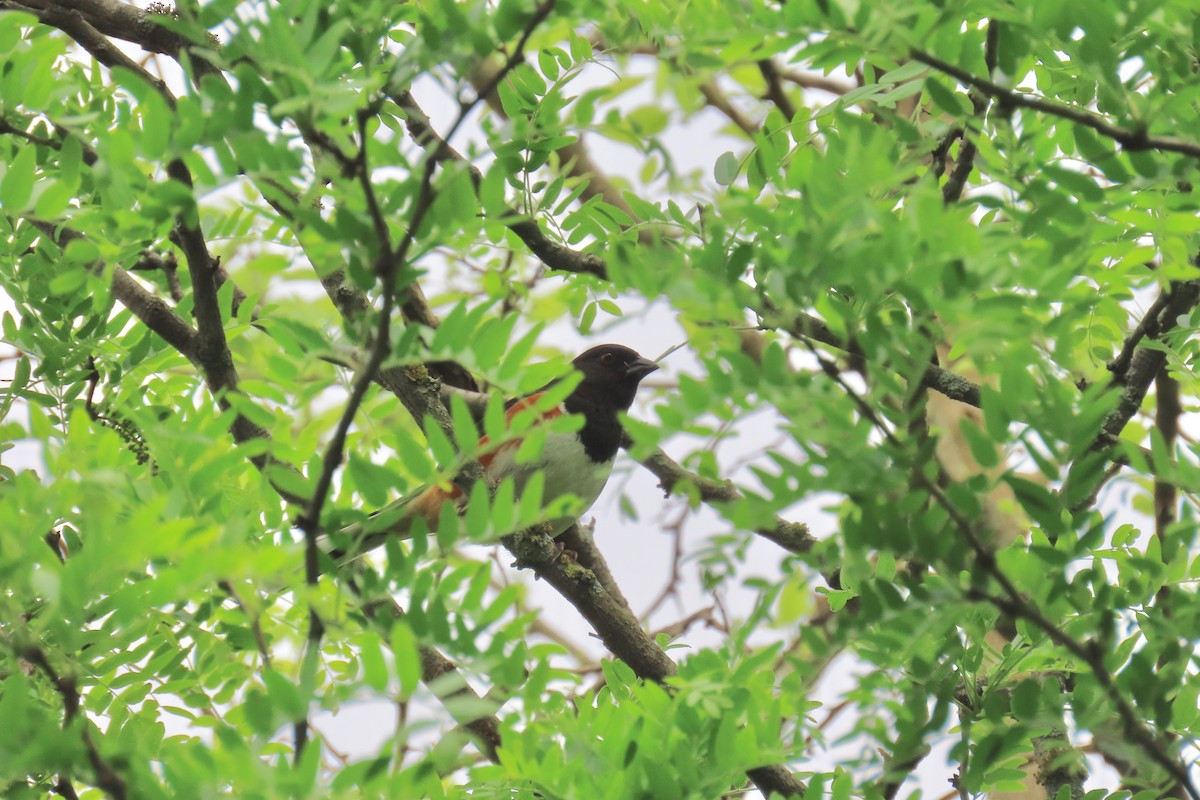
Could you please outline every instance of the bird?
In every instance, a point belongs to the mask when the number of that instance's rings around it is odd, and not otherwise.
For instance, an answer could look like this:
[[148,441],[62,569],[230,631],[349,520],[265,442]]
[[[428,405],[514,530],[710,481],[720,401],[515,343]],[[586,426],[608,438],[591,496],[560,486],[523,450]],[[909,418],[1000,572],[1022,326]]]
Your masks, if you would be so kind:
[[[618,415],[630,409],[642,380],[659,369],[659,364],[620,344],[602,344],[589,348],[572,360],[572,368],[581,374],[580,381],[559,405],[538,412],[540,423],[568,414],[579,414],[583,425],[577,430],[548,432],[537,459],[522,462],[517,459],[520,438],[508,439],[491,448],[485,435],[479,442],[480,461],[493,485],[511,477],[517,502],[530,479],[539,472],[544,476],[542,495],[544,506],[570,494],[578,499],[579,514],[550,520],[552,536],[560,535],[597,500],[611,474],[624,432]],[[400,499],[375,515],[378,523],[345,527],[338,538],[344,542],[348,533],[355,546],[348,550],[326,544],[324,548],[337,562],[352,559],[383,543],[387,536],[411,537],[420,519],[428,532],[436,534],[447,502],[461,515],[468,499],[454,483],[440,483],[426,487]],[[510,400],[505,405],[506,424],[524,410],[540,407],[539,399],[557,380],[530,394]]]

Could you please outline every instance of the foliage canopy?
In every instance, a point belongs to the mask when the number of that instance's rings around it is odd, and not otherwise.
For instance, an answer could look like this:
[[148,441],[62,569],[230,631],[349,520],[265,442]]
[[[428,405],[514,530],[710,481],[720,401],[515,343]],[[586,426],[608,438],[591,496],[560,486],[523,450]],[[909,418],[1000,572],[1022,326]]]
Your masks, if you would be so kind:
[[[762,794],[882,798],[915,792],[919,775],[951,773],[958,793],[1070,797],[1126,791],[1195,799],[1199,616],[1196,502],[1200,464],[1189,426],[1200,392],[1196,372],[1200,14],[1184,0],[1070,2],[775,0],[624,1],[210,2],[144,10],[117,0],[0,0],[0,273],[12,378],[0,395],[0,447],[37,455],[0,466],[0,782],[5,797],[714,797],[752,783]],[[656,638],[631,610],[605,561],[605,524],[552,543],[536,525],[552,512],[476,480],[465,520],[470,537],[502,540],[515,560],[571,602],[611,655],[596,664],[530,607],[528,582],[497,584],[498,567],[449,537],[386,542],[378,557],[335,566],[316,543],[427,482],[478,479],[477,426],[539,446],[541,429],[501,430],[495,396],[529,391],[566,368],[549,334],[572,330],[596,340],[623,315],[642,311],[679,325],[694,363],[629,420],[629,452],[681,503],[716,510],[719,525],[684,523],[674,531],[715,597],[740,586],[745,607],[696,607]],[[395,706],[373,753],[341,758],[311,717],[370,699]],[[839,706],[817,700],[833,664],[843,672]],[[746,465],[727,454],[740,440],[761,448]]]

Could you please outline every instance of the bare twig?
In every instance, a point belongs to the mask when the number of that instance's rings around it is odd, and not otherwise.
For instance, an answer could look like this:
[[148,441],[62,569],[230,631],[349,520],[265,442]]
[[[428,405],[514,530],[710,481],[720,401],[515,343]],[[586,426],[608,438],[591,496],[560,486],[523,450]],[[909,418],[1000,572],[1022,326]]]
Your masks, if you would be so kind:
[[1162,314],[1171,298],[1170,291],[1162,291],[1154,300],[1134,329],[1125,339],[1119,352],[1106,366],[1115,382],[1125,383],[1126,374],[1131,364],[1134,354],[1144,338],[1156,338],[1160,332],[1159,326],[1163,320]]
[[671,597],[678,598],[679,586],[682,579],[681,569],[683,557],[683,526],[690,514],[690,509],[685,506],[683,510],[671,524],[664,525],[664,529],[670,533],[672,541],[671,569],[659,594],[639,616],[646,621]]
[[[61,150],[65,139],[71,136],[70,132],[56,126],[54,127],[61,138],[55,139],[39,136],[14,126],[4,119],[0,117],[0,134],[6,134],[15,136],[36,145],[55,150]],[[76,139],[80,147],[84,164],[90,167],[98,161],[98,155],[93,147],[87,143]]]
[[[981,404],[981,391],[978,385],[959,375],[931,363],[922,375],[922,384],[950,398],[978,408]],[[839,337],[819,318],[806,314],[797,314],[792,319],[780,321],[793,335],[806,340],[810,339],[850,353],[860,352],[855,345],[845,342]]]
[[226,580],[220,580],[217,585],[227,593],[247,617],[263,666],[267,668],[272,668],[272,657],[260,624],[260,615],[257,610],[251,609],[243,600],[232,584]]

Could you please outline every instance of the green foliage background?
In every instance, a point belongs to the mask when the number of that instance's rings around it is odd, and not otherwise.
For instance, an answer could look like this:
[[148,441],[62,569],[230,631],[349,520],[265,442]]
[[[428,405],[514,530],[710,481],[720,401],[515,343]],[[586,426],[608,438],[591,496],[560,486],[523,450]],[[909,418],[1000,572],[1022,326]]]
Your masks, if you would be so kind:
[[[764,793],[886,798],[910,791],[929,747],[948,741],[960,796],[1019,790],[1078,798],[1103,759],[1113,769],[1086,790],[1195,798],[1197,591],[1196,362],[1200,16],[1189,2],[799,1],[208,2],[146,12],[117,1],[0,0],[0,283],[11,301],[2,339],[20,353],[0,399],[0,447],[36,442],[45,465],[0,470],[0,783],[5,797],[716,797],[752,782]],[[670,310],[704,373],[679,378],[630,429],[631,451],[672,491],[721,513],[726,532],[690,544],[713,591],[735,583],[752,536],[785,545],[774,571],[745,584],[757,600],[728,618],[717,646],[665,650],[642,630],[591,546],[565,560],[536,528],[504,539],[511,552],[574,604],[612,653],[596,685],[579,680],[577,657],[536,633],[523,586],[492,589],[490,564],[440,542],[388,543],[380,559],[318,570],[311,543],[425,483],[471,472],[475,431],[466,390],[529,391],[565,367],[542,328],[568,320],[587,335],[649,299]],[[372,758],[341,760],[306,729],[310,714],[367,698],[394,701],[396,732]],[[493,539],[553,515],[504,488],[472,494],[468,534]],[[712,447],[761,411],[784,438],[733,488]],[[854,659],[844,739],[830,741],[814,691],[838,656]],[[733,147],[715,147],[701,173],[679,167],[681,151],[717,114]],[[831,503],[838,529],[815,542],[797,522],[798,501]],[[414,695],[442,701],[434,721],[407,717]],[[452,97],[450,123],[428,121],[422,101]],[[595,154],[621,153],[620,171]]]

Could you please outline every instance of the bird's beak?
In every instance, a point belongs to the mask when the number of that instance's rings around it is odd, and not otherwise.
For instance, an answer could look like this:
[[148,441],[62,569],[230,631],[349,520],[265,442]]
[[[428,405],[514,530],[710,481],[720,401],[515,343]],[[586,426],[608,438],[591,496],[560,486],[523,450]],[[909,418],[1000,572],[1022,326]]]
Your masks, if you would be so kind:
[[659,369],[659,365],[653,361],[643,357],[640,357],[627,365],[625,369],[625,376],[639,381],[646,377],[646,376]]

